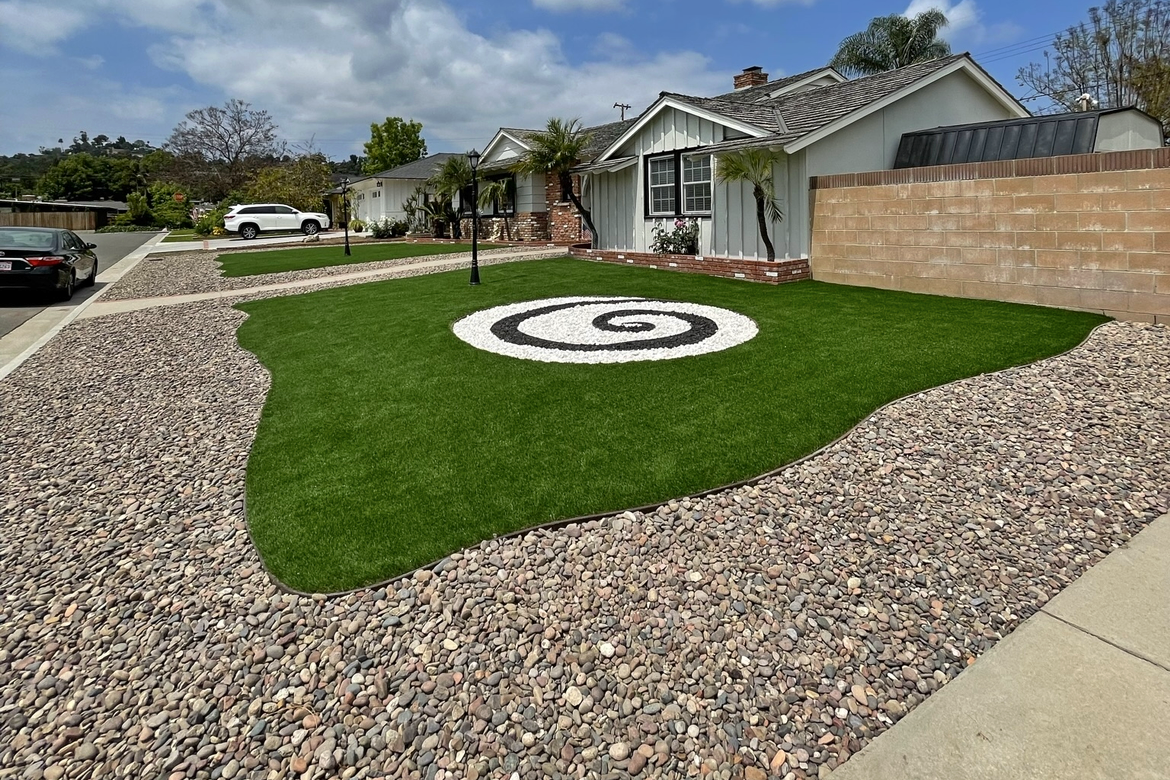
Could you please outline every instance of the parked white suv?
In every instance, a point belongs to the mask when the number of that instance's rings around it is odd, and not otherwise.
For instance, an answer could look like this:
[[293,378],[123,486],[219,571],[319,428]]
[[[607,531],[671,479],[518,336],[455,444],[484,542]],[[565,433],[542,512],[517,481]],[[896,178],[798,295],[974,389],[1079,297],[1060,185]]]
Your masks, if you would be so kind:
[[255,239],[262,231],[300,231],[308,235],[313,235],[331,226],[327,214],[303,212],[283,204],[249,204],[233,206],[224,217],[225,230],[239,233],[243,239]]

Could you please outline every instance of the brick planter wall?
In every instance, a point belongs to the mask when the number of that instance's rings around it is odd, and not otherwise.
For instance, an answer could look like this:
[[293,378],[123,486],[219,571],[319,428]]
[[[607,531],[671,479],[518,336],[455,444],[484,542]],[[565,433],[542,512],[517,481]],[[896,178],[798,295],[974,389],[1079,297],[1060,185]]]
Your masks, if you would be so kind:
[[688,255],[666,255],[608,250],[596,250],[583,246],[573,246],[570,250],[570,255],[581,258],[667,270],[705,274],[713,276],[742,279],[773,284],[796,281],[809,278],[809,268],[808,261],[801,259],[774,262],[703,257]]
[[[548,210],[549,232],[551,240],[558,244],[571,244],[589,240],[588,234],[576,209],[570,201],[562,200],[562,192],[557,178],[550,174],[546,180],[546,202]],[[575,193],[580,194],[580,177],[575,174],[572,178],[572,185]]]
[[[543,212],[528,212],[518,214],[508,220],[513,241],[549,242],[548,214]],[[481,240],[507,241],[502,217],[480,217]],[[470,218],[465,218],[460,221],[464,239],[470,239],[472,226]]]
[[947,295],[1040,304],[1102,312],[1113,317],[1170,323],[1170,148],[944,166],[812,178],[813,222],[811,262],[814,278],[824,281]]

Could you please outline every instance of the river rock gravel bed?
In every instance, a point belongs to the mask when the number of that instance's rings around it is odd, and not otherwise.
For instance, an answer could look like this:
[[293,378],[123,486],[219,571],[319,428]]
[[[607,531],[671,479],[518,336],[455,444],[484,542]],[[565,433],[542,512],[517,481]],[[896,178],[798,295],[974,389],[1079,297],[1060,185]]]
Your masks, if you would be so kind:
[[[440,260],[449,261],[451,265],[470,265],[470,253],[439,254],[241,277],[221,277],[217,252],[155,253],[138,264],[101,295],[104,301],[160,297],[235,290],[380,269]],[[546,252],[539,252],[543,247],[532,245],[479,251],[480,265],[487,265],[520,252],[537,254],[542,257],[558,257],[566,254],[564,247],[548,247]],[[277,251],[291,247],[277,246],[265,251]]]
[[244,469],[269,377],[234,338],[244,314],[215,301],[78,321],[1,383],[0,412],[0,778],[345,778],[822,777],[949,680],[1075,578],[1170,506],[1170,328],[1111,322],[1067,356],[930,391],[877,412],[826,452],[753,486],[557,530],[486,542],[394,584],[329,599],[288,594],[270,582],[250,542],[243,513]]

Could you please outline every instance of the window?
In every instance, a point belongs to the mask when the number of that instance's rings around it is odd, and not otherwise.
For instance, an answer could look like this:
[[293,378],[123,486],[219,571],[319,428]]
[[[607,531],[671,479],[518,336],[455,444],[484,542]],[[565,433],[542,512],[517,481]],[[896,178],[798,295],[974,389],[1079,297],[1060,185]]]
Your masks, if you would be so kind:
[[501,177],[488,179],[487,181],[493,183],[497,181],[504,181],[506,184],[505,196],[502,201],[498,198],[493,201],[492,208],[492,216],[512,216],[515,212],[515,180],[513,176]]
[[646,217],[710,215],[712,211],[712,159],[710,155],[694,154],[679,151],[670,154],[646,158]]
[[676,189],[675,160],[673,155],[669,157],[650,158],[648,165],[649,197],[649,210],[652,215],[674,215],[676,211]]
[[275,206],[275,213],[280,214],[294,214],[297,212],[290,207],[284,206]]
[[711,155],[702,156],[690,156],[682,158],[684,213],[690,214],[699,213],[710,213],[712,209],[711,172]]

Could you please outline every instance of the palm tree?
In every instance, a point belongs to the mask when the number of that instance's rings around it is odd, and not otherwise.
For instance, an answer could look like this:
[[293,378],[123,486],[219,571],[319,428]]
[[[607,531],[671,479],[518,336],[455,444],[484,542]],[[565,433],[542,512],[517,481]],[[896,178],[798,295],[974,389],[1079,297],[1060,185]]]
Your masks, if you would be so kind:
[[[446,159],[438,171],[428,180],[428,184],[440,195],[445,196],[452,205],[461,192],[472,184],[472,174],[468,160],[464,155],[456,155]],[[461,237],[460,221],[457,216],[452,221],[452,237],[456,239]]]
[[562,197],[571,201],[590,231],[592,244],[596,247],[597,231],[593,223],[590,211],[584,208],[578,196],[573,190],[571,169],[580,161],[583,151],[589,144],[591,135],[584,133],[579,119],[565,120],[555,117],[549,119],[545,131],[531,134],[528,139],[530,149],[512,169],[520,175],[542,175],[551,174],[556,176],[562,191]]
[[853,76],[869,75],[947,56],[951,53],[950,44],[938,38],[938,32],[949,24],[946,15],[938,9],[930,9],[911,18],[896,14],[872,19],[865,31],[854,34],[842,42],[830,65],[846,75]]
[[496,202],[500,205],[504,221],[505,233],[507,240],[511,241],[510,227],[506,205],[511,202],[511,198],[513,187],[513,180],[509,178],[491,180],[485,181],[480,190],[479,199],[479,209],[490,209]]
[[775,250],[768,234],[768,223],[782,221],[783,215],[776,196],[774,178],[774,165],[782,159],[784,152],[765,148],[749,148],[725,153],[717,156],[716,177],[719,183],[746,183],[752,185],[752,193],[756,203],[756,214],[759,231],[766,248],[768,261],[775,261]]

